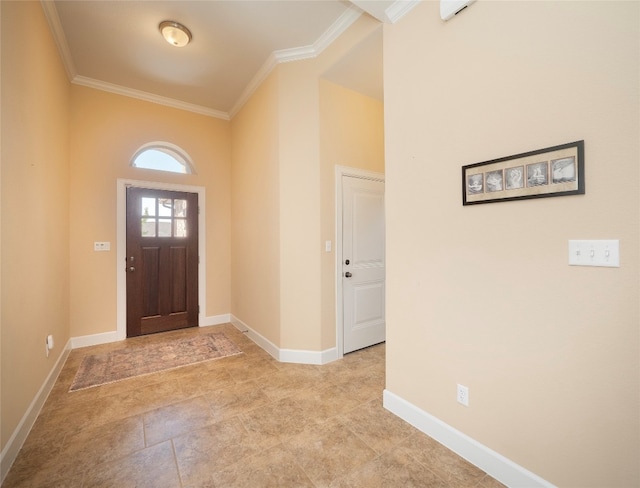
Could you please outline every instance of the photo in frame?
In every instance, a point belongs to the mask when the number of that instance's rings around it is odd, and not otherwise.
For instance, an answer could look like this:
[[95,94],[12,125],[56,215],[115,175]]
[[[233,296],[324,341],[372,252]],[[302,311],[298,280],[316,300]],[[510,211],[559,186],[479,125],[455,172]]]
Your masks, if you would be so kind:
[[584,165],[584,140],[574,142],[464,166],[462,168],[463,205],[468,205],[527,199],[585,194]]

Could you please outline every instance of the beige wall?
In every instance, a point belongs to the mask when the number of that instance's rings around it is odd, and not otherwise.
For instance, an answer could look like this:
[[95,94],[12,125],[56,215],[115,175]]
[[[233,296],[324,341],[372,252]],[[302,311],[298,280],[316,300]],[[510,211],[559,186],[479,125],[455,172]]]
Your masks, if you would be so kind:
[[[388,282],[387,389],[557,486],[570,487],[639,486],[639,250],[639,2],[477,2],[447,24],[439,19],[438,2],[423,2],[397,24],[385,27],[385,104]],[[586,195],[462,207],[460,166],[581,139],[586,141]],[[622,267],[610,269],[567,266],[568,239],[620,239]],[[470,387],[470,405],[467,409],[455,402],[456,382]]]
[[[2,16],[2,77],[1,112],[2,122],[1,183],[2,233],[1,276],[2,285],[1,334],[1,415],[0,448],[4,448],[61,353],[69,334],[69,84],[39,2],[1,2]],[[45,353],[45,339],[48,334],[54,334],[56,345],[47,359]]]
[[275,71],[260,87],[231,123],[232,168],[231,189],[232,201],[231,212],[233,248],[231,253],[232,273],[231,286],[232,292],[231,313],[274,344],[280,344],[280,284],[279,191],[280,187],[278,161],[279,142],[278,137],[278,77]]
[[320,176],[321,194],[321,246],[329,239],[332,243],[332,252],[328,253],[322,249],[321,272],[322,301],[321,310],[322,351],[328,349],[336,345],[336,298],[335,294],[336,282],[336,248],[341,244],[336,241],[336,200],[335,196],[336,180],[336,165],[360,169],[384,174],[384,113],[382,101],[376,100],[326,80],[320,80],[320,150],[321,172]]
[[[116,331],[116,274],[121,268],[116,261],[116,191],[118,178],[205,187],[206,213],[206,317],[229,313],[230,303],[230,124],[225,121],[101,91],[73,85],[71,105],[71,240],[71,335],[79,336]],[[190,155],[198,174],[182,175],[130,167],[130,159],[139,147],[151,141],[164,141],[177,145]],[[111,241],[111,252],[93,252],[93,241]]]
[[320,235],[319,136],[319,91],[318,58],[294,63],[281,64],[278,68],[280,75],[280,211],[281,339],[280,348],[320,351],[320,265],[321,239]]
[[[322,217],[325,212],[322,179],[324,165],[337,163],[322,160],[323,149],[321,141],[323,110],[327,110],[323,105],[322,76],[336,63],[340,61],[379,27],[379,23],[364,15],[316,58],[279,65],[281,81],[280,101],[281,187],[281,284],[282,348],[319,351],[335,345],[335,318],[330,322],[324,322],[323,318],[327,316],[326,307],[334,306],[323,295],[323,284],[336,272],[323,267],[325,256]],[[322,274],[326,271],[330,274],[328,279]]]
[[[233,172],[233,224],[234,228],[232,314],[282,349],[304,350],[317,352],[335,345],[335,320],[324,325],[323,318],[328,315],[323,307],[334,305],[323,300],[324,240],[332,238],[323,236],[322,214],[331,211],[323,207],[326,203],[321,175],[325,162],[321,160],[321,79],[324,72],[376,29],[380,24],[363,15],[352,27],[316,58],[278,65],[267,81],[252,97],[232,122]],[[350,155],[335,142],[334,152]],[[323,114],[333,113],[339,115],[334,108],[328,107]],[[262,310],[277,313],[270,316],[263,314]],[[334,166],[338,162],[327,160],[326,164]],[[260,173],[263,180],[254,180]],[[358,164],[364,164],[360,155]],[[264,201],[254,195],[264,196]],[[329,269],[332,277],[336,271]],[[258,259],[270,259],[266,263]]]

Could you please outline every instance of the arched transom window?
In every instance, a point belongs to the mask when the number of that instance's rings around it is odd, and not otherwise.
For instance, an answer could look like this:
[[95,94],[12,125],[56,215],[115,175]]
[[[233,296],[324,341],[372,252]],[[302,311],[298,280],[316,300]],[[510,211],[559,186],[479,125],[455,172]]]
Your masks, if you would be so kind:
[[191,174],[195,173],[193,163],[187,153],[179,147],[170,143],[164,142],[153,142],[144,145],[138,149],[131,159],[131,166],[138,168],[149,169],[168,172],[186,174]]

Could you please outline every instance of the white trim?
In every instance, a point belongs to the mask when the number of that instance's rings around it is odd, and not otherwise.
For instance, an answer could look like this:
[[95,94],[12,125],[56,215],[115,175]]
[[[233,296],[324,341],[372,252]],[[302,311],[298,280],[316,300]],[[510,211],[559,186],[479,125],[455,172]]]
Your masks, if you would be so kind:
[[[113,331],[111,332],[100,333],[91,335],[73,337],[70,339],[71,343],[71,349],[75,349],[90,346],[105,344],[120,341],[117,331]],[[199,325],[199,327],[206,327],[224,324],[230,322],[230,314],[224,314],[220,315],[206,317]]]
[[385,389],[383,393],[383,405],[388,410],[445,446],[505,485],[511,488],[556,488],[554,485],[522,467],[430,414],[424,411],[397,395]]
[[321,365],[331,362],[338,359],[336,349],[337,348],[333,348],[322,351],[295,350],[291,349],[279,349],[276,345],[233,315],[231,315],[231,323],[239,330],[247,335],[251,340],[277,360],[284,363],[291,363]]
[[37,418],[60,373],[71,350],[71,340],[69,340],[65,346],[62,352],[42,385],[24,414],[22,418],[0,454],[0,483],[1,485],[14,462]]
[[297,61],[316,57],[338,37],[350,27],[362,14],[359,10],[350,7],[315,41],[313,45],[275,51],[269,56],[265,62],[247,85],[229,113],[229,117],[232,118],[237,114],[246,103],[252,95],[268,76],[278,63]]
[[320,365],[326,364],[335,361],[339,359],[337,349],[338,348],[334,347],[320,352]]
[[77,71],[70,50],[54,1],[45,0],[41,0],[41,4],[43,8],[45,16],[51,30],[69,80],[73,80],[77,75]]
[[344,355],[344,324],[343,320],[344,310],[343,296],[342,273],[343,252],[342,245],[343,208],[342,195],[343,190],[342,179],[343,176],[348,176],[385,182],[385,176],[384,174],[356,168],[336,165],[335,170],[335,220],[336,224],[335,233],[335,255],[336,259],[335,264],[335,281],[336,279],[335,294],[336,324],[336,355],[335,359],[341,359]]
[[229,121],[230,117],[228,113],[175,99],[162,96],[143,91],[130,88],[115,84],[77,75],[72,78],[72,83],[79,85],[141,100],[150,102],[207,116]]
[[229,323],[231,322],[231,314],[222,314],[220,315],[205,317],[205,319],[199,323],[199,327],[203,327],[214,326]]
[[412,10],[416,6],[420,3],[421,0],[404,0],[400,1],[396,1],[385,10],[385,15],[389,22],[395,23]]
[[198,219],[198,251],[199,255],[198,278],[198,302],[200,306],[200,310],[198,323],[204,323],[206,319],[206,237],[205,218],[206,209],[205,194],[205,188],[200,186],[182,185],[177,184],[121,179],[117,179],[117,233],[116,242],[117,252],[116,261],[117,283],[117,301],[116,324],[117,340],[122,340],[126,338],[126,277],[124,264],[126,257],[126,188],[130,186],[144,188],[163,190],[197,193],[198,197],[199,214]]
[[263,336],[254,330],[241,320],[232,314],[231,317],[231,323],[239,330],[244,333],[255,343],[276,359],[279,360],[279,348]]
[[247,102],[252,95],[264,81],[278,63],[273,53],[272,53],[247,85],[229,113],[231,119],[236,115]]
[[116,342],[120,340],[118,336],[117,331],[113,331],[109,332],[95,334],[75,337],[73,337],[70,340],[72,349],[104,344],[109,343]]
[[293,363],[304,364],[321,365],[337,360],[337,350],[335,347],[322,351],[295,350],[289,349],[280,349],[280,354],[279,361],[286,363]]
[[302,60],[316,57],[319,55],[344,32],[362,15],[361,11],[353,7],[349,7],[312,45],[275,51],[274,55],[278,63]]

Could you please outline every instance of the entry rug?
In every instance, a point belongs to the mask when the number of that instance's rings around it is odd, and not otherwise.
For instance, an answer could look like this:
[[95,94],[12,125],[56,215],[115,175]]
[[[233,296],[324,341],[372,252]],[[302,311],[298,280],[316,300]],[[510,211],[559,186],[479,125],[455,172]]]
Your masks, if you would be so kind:
[[198,363],[222,358],[243,353],[238,347],[222,333],[213,333],[186,338],[172,339],[163,342],[137,346],[102,354],[89,355],[84,358],[69,391],[76,391],[119,381],[141,375],[145,375]]

